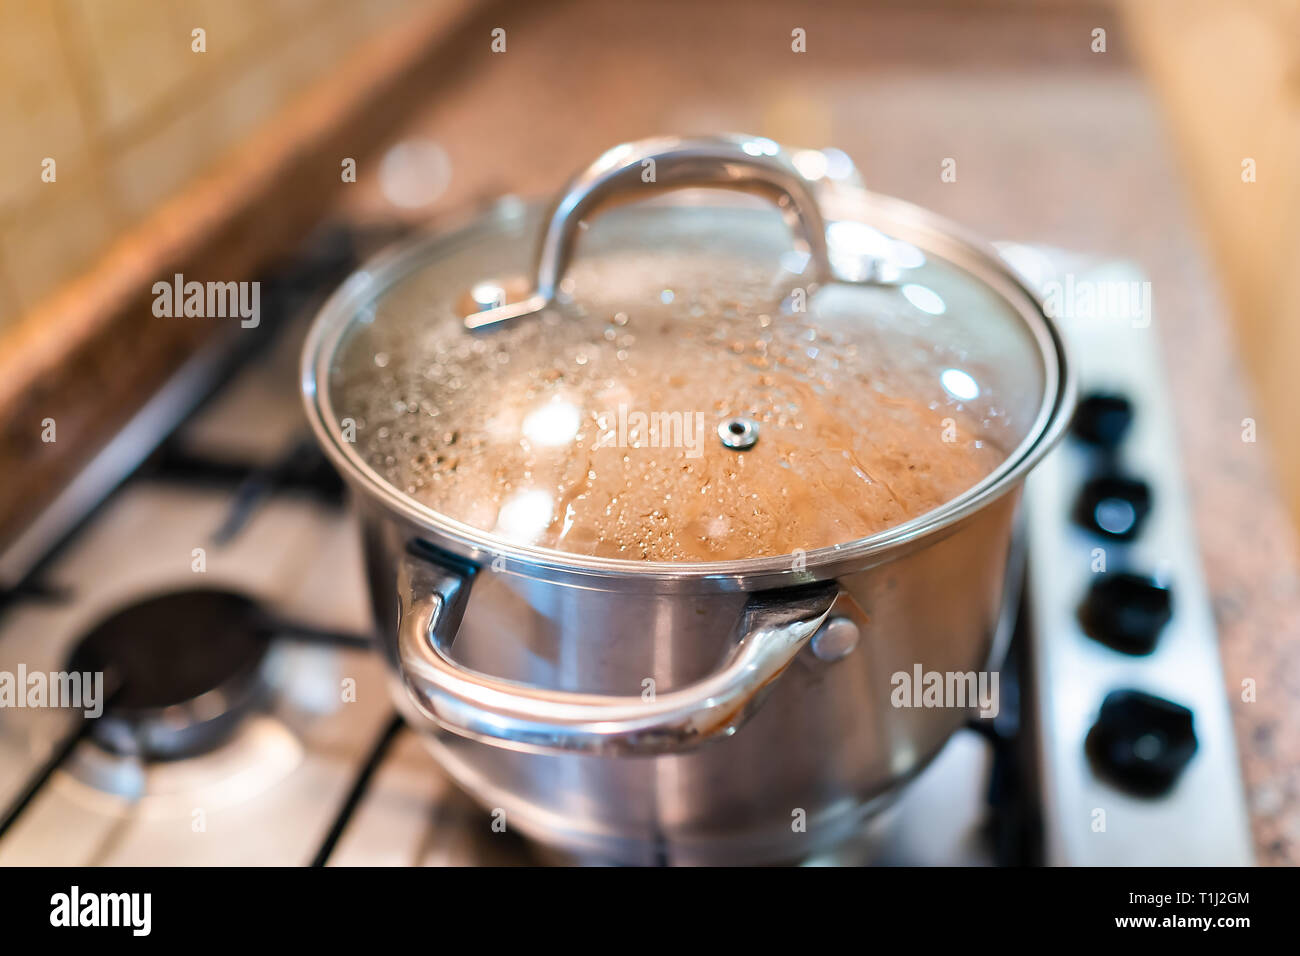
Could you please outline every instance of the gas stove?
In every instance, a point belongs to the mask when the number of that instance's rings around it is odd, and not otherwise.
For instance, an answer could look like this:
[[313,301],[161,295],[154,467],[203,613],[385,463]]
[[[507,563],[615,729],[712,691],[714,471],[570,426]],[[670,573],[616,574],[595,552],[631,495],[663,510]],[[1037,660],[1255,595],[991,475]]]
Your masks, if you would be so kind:
[[[157,406],[146,409],[0,563],[0,673],[103,673],[102,716],[48,707],[0,708],[0,865],[494,865],[556,862],[544,852],[499,827],[451,783],[392,708],[384,666],[371,648],[371,622],[358,537],[341,484],[306,435],[296,388],[297,353],[311,312],[375,238],[336,228],[322,233],[295,262],[267,278],[264,314],[277,316],[216,358],[202,355]],[[1049,457],[1026,488],[1013,598],[999,640],[1002,707],[996,719],[972,721],[858,838],[809,864],[1242,864],[1252,857],[1227,701],[1177,460],[1149,310],[1135,316],[1074,309],[1079,289],[1114,290],[1145,281],[1130,265],[1082,260],[1053,251],[1007,244],[1002,251],[1039,289],[1060,290],[1060,318],[1082,368],[1084,402],[1071,439]]]

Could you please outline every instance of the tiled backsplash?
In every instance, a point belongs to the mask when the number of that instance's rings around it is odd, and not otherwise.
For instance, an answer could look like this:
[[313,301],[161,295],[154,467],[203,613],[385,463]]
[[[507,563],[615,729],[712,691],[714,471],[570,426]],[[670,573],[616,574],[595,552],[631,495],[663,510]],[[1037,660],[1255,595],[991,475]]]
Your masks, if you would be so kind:
[[[64,281],[84,269],[114,238],[203,171],[353,48],[404,11],[436,0],[0,0],[0,305],[0,332]],[[54,182],[42,180],[45,159],[54,159]],[[194,51],[196,29],[203,29],[205,52]]]

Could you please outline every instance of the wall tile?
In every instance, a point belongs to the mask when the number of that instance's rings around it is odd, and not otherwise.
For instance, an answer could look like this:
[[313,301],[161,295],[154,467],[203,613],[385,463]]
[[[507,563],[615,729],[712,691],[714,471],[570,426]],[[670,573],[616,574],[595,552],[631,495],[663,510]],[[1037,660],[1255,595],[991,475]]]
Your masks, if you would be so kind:
[[45,185],[40,178],[42,158],[54,157],[60,172],[69,171],[83,156],[86,146],[86,135],[51,5],[29,0],[0,0],[0,129],[3,133],[4,148],[0,150],[0,209],[34,195]]
[[207,31],[208,56],[222,60],[238,55],[254,47],[274,46],[277,27],[274,9],[262,0],[192,0],[185,4],[186,14],[193,22],[188,25],[186,32],[195,27],[202,27]]
[[[28,307],[88,266],[120,230],[136,223],[202,173],[312,83],[328,73],[367,38],[417,7],[439,0],[137,0],[0,0],[0,127],[6,140],[0,154],[0,275],[0,317]],[[42,184],[40,161],[49,155],[58,162],[58,183]],[[191,51],[191,29],[207,30],[207,53]]]
[[94,84],[97,107],[105,132],[120,132],[132,124],[141,123],[169,99],[183,94],[186,82],[206,69],[205,54],[191,52],[191,34],[196,6],[193,0],[161,4],[155,0],[68,0],[68,7]]
[[0,258],[0,331],[15,321],[20,313],[17,299],[13,292],[11,285],[5,273],[4,262]]
[[175,117],[141,140],[132,143],[111,159],[108,178],[120,204],[132,220],[137,219],[170,196],[218,157],[230,144],[224,137],[220,115],[212,104],[210,95],[205,95],[205,102]]
[[102,185],[85,182],[76,187],[60,184],[55,187],[60,191],[44,201],[32,204],[0,225],[0,255],[16,306],[21,309],[30,308],[67,278],[87,267],[113,236],[113,222],[104,203]]
[[215,93],[214,122],[219,124],[223,136],[235,142],[251,132],[281,105],[312,82],[321,78],[364,36],[341,15],[339,6],[324,8],[322,13],[292,27],[281,28],[276,38],[274,55],[252,57],[245,67],[229,77]]

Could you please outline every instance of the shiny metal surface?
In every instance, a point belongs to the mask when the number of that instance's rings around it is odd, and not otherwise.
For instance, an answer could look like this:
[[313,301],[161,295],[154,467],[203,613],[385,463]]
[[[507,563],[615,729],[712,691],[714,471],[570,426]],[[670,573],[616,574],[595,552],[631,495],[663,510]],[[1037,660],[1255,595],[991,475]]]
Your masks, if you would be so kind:
[[688,685],[660,695],[651,684],[638,695],[603,695],[534,687],[508,682],[463,667],[448,654],[459,627],[468,590],[468,576],[409,554],[400,566],[398,586],[402,609],[397,640],[401,671],[416,706],[443,727],[464,736],[517,750],[543,753],[572,751],[613,756],[676,753],[734,733],[758,706],[766,692],[825,621],[839,589],[823,583],[801,591],[754,595],[742,612],[739,637],[717,670]]
[[633,198],[642,198],[656,190],[714,186],[758,194],[774,200],[795,232],[796,249],[809,256],[813,281],[828,281],[832,276],[827,247],[825,224],[808,180],[799,172],[789,153],[770,140],[752,136],[732,135],[693,138],[659,137],[622,144],[607,151],[566,185],[556,200],[539,247],[534,291],[525,298],[468,315],[464,325],[472,331],[541,311],[554,301],[576,245],[580,223],[603,207]]
[[[901,708],[891,705],[891,676],[920,664],[927,670],[968,672],[986,668],[999,619],[1016,493],[1000,497],[937,541],[839,579],[834,613],[851,616],[863,635],[855,652],[830,664],[804,649],[770,685],[762,704],[735,733],[685,752],[643,756],[524,752],[470,738],[433,722],[398,684],[400,704],[411,721],[424,729],[437,759],[461,786],[529,837],[585,859],[627,863],[742,863],[799,859],[827,848],[857,831],[864,818],[888,802],[890,793],[917,773],[968,718],[961,708]],[[558,583],[487,564],[478,571],[450,657],[463,667],[535,689],[529,698],[563,700],[566,693],[639,699],[650,680],[659,700],[709,677],[731,649],[751,597],[705,580],[690,591],[649,592]],[[426,532],[363,500],[366,560],[382,649],[396,671],[400,659],[397,586],[410,550],[427,546]],[[495,715],[481,709],[452,716],[491,727]],[[507,702],[518,707],[518,691]]]
[[[902,707],[891,701],[892,675],[914,671],[977,672],[986,667],[999,619],[1014,513],[1023,476],[1061,435],[1073,405],[1073,380],[1059,337],[1034,298],[994,254],[950,225],[904,203],[858,191],[836,190],[834,218],[864,220],[959,264],[1013,305],[1038,345],[1045,385],[1039,414],[1027,437],[991,475],[948,505],[880,534],[837,547],[778,557],[683,564],[595,558],[518,545],[446,518],[385,483],[338,434],[326,383],[335,346],[358,308],[439,249],[429,241],[395,253],[355,276],[324,307],[303,350],[303,390],[315,433],[356,492],[362,509],[368,577],[383,650],[407,686],[397,696],[409,719],[428,730],[430,745],[447,771],[475,797],[531,837],[575,855],[618,862],[743,863],[805,858],[845,838],[925,766],[968,716],[964,706]],[[831,664],[800,651],[828,614],[827,598],[861,633],[857,651]],[[751,709],[761,679],[765,700],[738,731],[729,711]],[[711,734],[720,738],[690,751],[675,749]],[[564,242],[555,241],[556,276],[562,269]],[[767,607],[756,619],[757,591]]]
[[753,447],[759,441],[759,428],[757,423],[749,419],[736,418],[727,420],[719,424],[717,431],[719,438],[724,446],[736,450],[743,451]]
[[861,636],[861,631],[857,624],[847,617],[838,616],[828,619],[813,637],[810,644],[814,656],[825,662],[834,662],[848,655],[856,648]]

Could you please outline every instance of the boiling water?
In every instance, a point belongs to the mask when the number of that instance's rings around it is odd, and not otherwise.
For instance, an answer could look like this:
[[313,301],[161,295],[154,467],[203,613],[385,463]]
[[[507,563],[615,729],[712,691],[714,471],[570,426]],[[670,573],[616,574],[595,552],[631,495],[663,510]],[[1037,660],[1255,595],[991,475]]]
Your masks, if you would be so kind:
[[[870,319],[813,301],[805,313],[790,286],[773,285],[771,274],[738,260],[724,268],[681,250],[656,254],[654,274],[618,253],[575,265],[568,304],[507,326],[473,334],[417,280],[382,300],[373,322],[350,336],[333,370],[335,412],[356,422],[358,447],[367,463],[392,485],[449,517],[519,542],[588,555],[658,561],[706,561],[780,554],[843,543],[889,528],[937,507],[973,486],[1003,460],[995,394],[953,397],[940,375],[959,360],[892,289],[875,290]],[[718,426],[737,418],[756,422],[759,441],[747,451],[732,450],[719,438]]]

